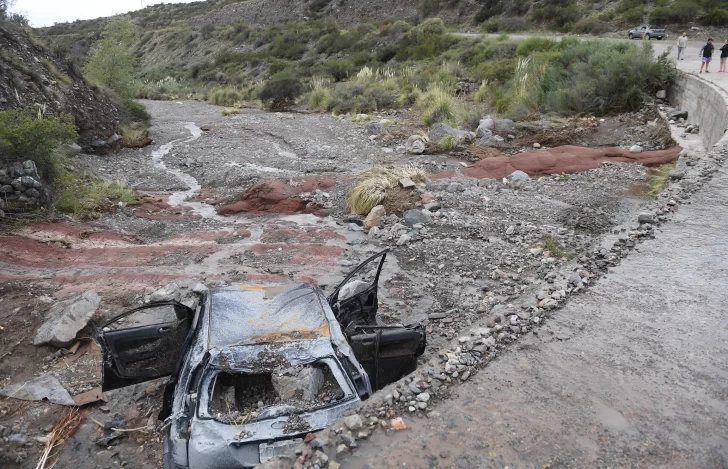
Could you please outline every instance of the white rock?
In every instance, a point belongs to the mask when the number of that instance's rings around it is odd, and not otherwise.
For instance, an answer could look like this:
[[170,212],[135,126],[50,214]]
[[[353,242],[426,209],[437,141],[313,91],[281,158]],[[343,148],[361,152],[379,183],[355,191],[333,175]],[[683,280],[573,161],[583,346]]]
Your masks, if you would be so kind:
[[57,347],[65,347],[71,345],[79,331],[85,327],[100,305],[100,297],[93,291],[87,291],[81,295],[59,302],[52,306],[48,313],[45,321],[39,328],[33,341],[34,345],[50,344]]
[[629,151],[632,153],[641,153],[643,150],[644,149],[640,146],[638,145],[634,145],[630,147]]

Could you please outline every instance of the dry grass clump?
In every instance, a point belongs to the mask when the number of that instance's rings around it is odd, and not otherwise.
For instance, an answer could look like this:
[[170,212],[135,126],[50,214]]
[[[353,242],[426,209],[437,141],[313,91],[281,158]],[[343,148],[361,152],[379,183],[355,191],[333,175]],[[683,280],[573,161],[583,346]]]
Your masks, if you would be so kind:
[[142,122],[135,122],[130,124],[120,126],[119,129],[122,139],[122,144],[127,147],[139,147],[148,136],[148,130],[146,124]]
[[404,178],[408,178],[415,182],[425,182],[427,179],[427,173],[423,170],[411,165],[391,168],[377,167],[367,172],[362,175],[362,180],[353,190],[348,199],[348,205],[352,213],[364,215],[368,214],[374,206],[381,204],[387,198],[393,199],[397,192],[393,190],[399,187],[399,181]]
[[73,435],[81,425],[83,418],[77,407],[67,408],[61,419],[47,436],[45,447],[37,464],[35,469],[45,469],[49,463],[51,467],[55,466],[63,446]]

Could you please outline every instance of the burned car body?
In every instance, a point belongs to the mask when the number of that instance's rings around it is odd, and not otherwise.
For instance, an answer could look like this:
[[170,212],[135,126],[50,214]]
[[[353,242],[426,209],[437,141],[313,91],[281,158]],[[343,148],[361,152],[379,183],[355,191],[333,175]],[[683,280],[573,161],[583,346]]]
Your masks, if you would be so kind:
[[[230,468],[253,467],[286,451],[290,445],[298,444],[306,433],[324,428],[358,405],[375,391],[417,369],[417,359],[424,351],[426,340],[423,326],[383,326],[376,323],[378,281],[387,251],[372,257],[356,268],[328,298],[318,286],[306,284],[269,285],[263,286],[234,285],[211,290],[200,287],[198,304],[194,309],[176,302],[153,303],[123,313],[102,326],[98,338],[103,354],[103,389],[109,390],[169,375],[160,419],[165,420],[164,451],[164,468]],[[367,269],[371,270],[369,281],[352,280]]]

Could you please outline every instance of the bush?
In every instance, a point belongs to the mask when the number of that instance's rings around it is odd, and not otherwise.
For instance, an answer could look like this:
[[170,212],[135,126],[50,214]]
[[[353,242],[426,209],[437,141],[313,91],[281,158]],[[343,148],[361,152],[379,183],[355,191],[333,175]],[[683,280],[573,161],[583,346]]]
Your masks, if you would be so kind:
[[447,91],[439,87],[433,87],[425,93],[421,94],[416,101],[416,106],[422,117],[424,123],[428,126],[441,122],[445,122],[456,123],[458,116],[458,104],[455,98]]
[[352,213],[357,214],[366,215],[376,206],[383,202],[391,191],[399,187],[399,181],[403,178],[409,178],[415,182],[424,183],[427,179],[427,174],[422,170],[413,166],[399,166],[392,168],[385,168],[381,167],[375,168],[362,175],[362,180],[353,190],[348,199],[348,205]]
[[148,136],[148,130],[146,125],[141,122],[135,122],[135,123],[123,125],[119,127],[119,132],[121,135],[123,145],[127,147],[139,147]]
[[712,9],[708,14],[701,18],[701,22],[706,25],[723,26],[728,24],[728,10],[722,9]]
[[59,145],[76,142],[78,137],[73,118],[70,114],[59,114],[47,116],[42,116],[37,109],[30,108],[0,111],[0,160],[4,163],[19,159],[31,159],[35,161],[41,177],[50,181],[54,179],[58,170],[57,160],[53,158],[53,152]]
[[120,181],[106,181],[88,173],[75,173],[62,168],[60,176],[55,179],[56,192],[54,199],[54,206],[58,211],[72,215],[76,219],[83,220],[97,218],[104,212],[110,210],[120,202],[131,205],[139,204],[140,199],[136,191]]
[[500,21],[496,19],[492,19],[494,20],[485,21],[487,22],[483,23],[482,30],[487,33],[495,33],[499,31],[500,27]]
[[339,82],[349,77],[351,71],[353,67],[352,63],[346,60],[340,59],[335,59],[333,60],[329,60],[325,62],[322,68],[323,72],[331,76],[335,80],[333,81]]
[[216,88],[211,91],[208,100],[211,104],[225,106],[232,106],[242,101],[243,97],[242,93],[238,90],[234,88]]
[[594,17],[585,17],[576,22],[574,26],[574,32],[578,34],[586,34],[599,35],[605,33],[609,31],[609,26],[601,21]]
[[442,150],[448,152],[453,150],[457,145],[457,138],[453,135],[447,135],[442,137],[438,143],[438,147]]
[[527,56],[532,54],[535,52],[542,52],[551,50],[556,44],[553,40],[545,38],[535,37],[524,39],[518,46],[516,52],[517,56]]
[[272,76],[262,87],[259,93],[259,96],[269,110],[281,111],[286,109],[289,105],[294,104],[297,97],[301,95],[302,87],[300,80],[288,71],[284,71]]
[[517,32],[524,31],[529,29],[530,25],[526,19],[518,17],[512,18],[505,18],[500,21],[498,31],[501,32]]

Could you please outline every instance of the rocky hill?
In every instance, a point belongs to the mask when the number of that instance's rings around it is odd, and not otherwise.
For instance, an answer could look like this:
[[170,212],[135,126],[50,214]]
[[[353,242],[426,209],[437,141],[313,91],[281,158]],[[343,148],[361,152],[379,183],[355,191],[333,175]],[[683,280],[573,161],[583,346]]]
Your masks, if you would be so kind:
[[85,146],[96,140],[105,140],[114,134],[119,123],[127,120],[126,112],[117,105],[112,97],[102,90],[87,83],[76,66],[58,59],[23,30],[11,24],[0,22],[0,103],[0,110],[28,107],[37,107],[44,113],[68,113],[72,115],[79,130],[81,144]]

